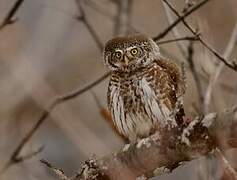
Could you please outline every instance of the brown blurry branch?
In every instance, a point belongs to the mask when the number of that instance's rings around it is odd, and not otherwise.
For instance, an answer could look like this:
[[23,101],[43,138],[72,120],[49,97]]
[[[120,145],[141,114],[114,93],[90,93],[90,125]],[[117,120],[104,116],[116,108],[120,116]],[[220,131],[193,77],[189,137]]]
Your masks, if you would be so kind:
[[156,42],[157,41],[161,39],[167,35],[172,29],[176,27],[179,23],[184,21],[184,19],[191,15],[191,14],[200,8],[208,2],[211,0],[202,0],[183,14],[178,16],[178,18],[164,30],[155,37],[153,38]]
[[[65,93],[64,95],[57,97],[48,105],[48,108],[44,109],[38,119],[36,123],[22,139],[16,147],[5,166],[3,168],[0,172],[0,175],[13,165],[22,162],[30,157],[32,157],[30,154],[24,157],[28,157],[26,158],[20,156],[20,154],[22,150],[36,132],[45,121],[48,117],[52,111],[56,107],[60,104],[67,101],[72,99],[84,93],[92,88],[104,80],[108,77],[109,73],[106,73],[88,85],[83,88],[76,89],[73,91],[69,93]],[[79,3],[77,4],[81,14],[78,19],[80,21],[84,24],[93,38],[97,45],[102,52],[103,46],[95,32],[88,22],[84,12],[81,6],[79,1],[76,1]]]
[[[67,178],[64,173],[63,178],[64,176],[68,180],[83,180],[96,179],[117,180],[121,179],[126,180],[135,179],[138,177],[154,177],[171,171],[186,162],[206,155],[216,149],[217,147],[223,150],[237,147],[235,145],[231,145],[222,147],[220,143],[217,141],[217,137],[220,131],[226,130],[227,131],[231,129],[235,125],[237,120],[235,117],[237,110],[237,105],[232,108],[228,109],[221,113],[211,113],[201,117],[194,118],[187,127],[183,129],[183,131],[179,133],[175,132],[167,135],[171,135],[171,136],[155,134],[147,138],[140,140],[135,143],[125,145],[121,150],[117,152],[98,159],[92,158],[85,162],[80,171],[74,178]],[[47,162],[43,163],[55,171],[55,168]],[[234,136],[228,138],[237,139],[236,133],[231,135]]]
[[22,4],[23,4],[24,0],[17,0],[7,14],[3,21],[0,25],[0,30],[1,30],[8,25],[13,24],[15,22],[16,22],[17,19],[13,19],[14,16]]
[[[27,155],[26,157],[28,158],[25,158],[19,155],[24,147],[29,141],[36,132],[49,116],[52,111],[59,105],[80,95],[84,93],[92,88],[98,84],[102,81],[107,78],[108,74],[109,73],[105,73],[105,74],[93,82],[83,88],[80,88],[75,90],[71,92],[55,98],[49,105],[48,108],[44,109],[41,114],[36,123],[32,128],[22,139],[15,149],[10,157],[9,161],[8,161],[3,169],[6,170],[12,165],[16,164],[25,160],[33,156]],[[4,171],[2,169],[0,172],[4,173]]]
[[[226,59],[220,54],[200,36],[198,36],[198,39],[201,44],[205,47],[221,61],[228,67],[233,70],[236,71],[237,71],[237,66],[236,62],[232,62]],[[178,18],[173,24],[174,24],[179,18],[182,22],[193,35],[196,35],[197,33],[192,26],[187,23],[184,17],[184,15],[188,13],[189,12],[202,3],[204,3],[205,0],[202,1],[198,4],[194,6],[188,10],[182,16],[169,1],[165,0],[163,0],[167,5],[174,13]]]

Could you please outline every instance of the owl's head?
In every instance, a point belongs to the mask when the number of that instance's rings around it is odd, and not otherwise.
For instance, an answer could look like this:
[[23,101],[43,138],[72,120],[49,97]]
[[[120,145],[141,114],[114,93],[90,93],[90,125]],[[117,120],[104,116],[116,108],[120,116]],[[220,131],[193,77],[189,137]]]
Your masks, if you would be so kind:
[[112,39],[108,41],[105,45],[103,56],[105,65],[112,71],[130,72],[140,68],[148,66],[149,64],[159,57],[160,53],[159,52],[159,48],[155,42],[150,38],[149,38],[144,35],[142,35],[138,34],[140,35],[133,35],[121,37],[117,37]]

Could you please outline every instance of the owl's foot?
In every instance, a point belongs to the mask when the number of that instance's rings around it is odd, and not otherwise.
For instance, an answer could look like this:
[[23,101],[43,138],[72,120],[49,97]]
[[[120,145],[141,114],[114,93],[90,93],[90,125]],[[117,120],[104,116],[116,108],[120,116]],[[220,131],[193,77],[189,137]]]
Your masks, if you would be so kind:
[[183,117],[183,125],[185,126],[187,126],[194,120],[190,117]]

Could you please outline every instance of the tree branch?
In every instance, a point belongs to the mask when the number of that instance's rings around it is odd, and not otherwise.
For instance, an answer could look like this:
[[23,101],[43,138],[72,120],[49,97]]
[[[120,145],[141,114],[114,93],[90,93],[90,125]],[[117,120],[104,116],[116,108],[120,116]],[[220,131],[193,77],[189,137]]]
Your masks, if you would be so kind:
[[198,40],[198,36],[200,35],[194,35],[196,36],[191,36],[177,37],[173,39],[164,40],[160,41],[155,42],[159,45],[170,43],[182,41],[197,41]]
[[[221,61],[228,67],[233,70],[236,71],[237,71],[237,66],[236,62],[231,62],[227,60],[221,55],[210,45],[205,41],[204,40],[201,36],[198,36],[198,39],[204,47],[205,47]],[[198,4],[194,6],[188,11],[182,15],[179,14],[179,13],[173,6],[169,1],[165,0],[162,1],[165,2],[180,20],[189,30],[193,35],[195,35],[198,33],[193,29],[195,28],[191,27],[186,21],[185,22],[184,15],[189,12],[201,3],[205,3],[202,1]],[[177,20],[173,23],[174,24]]]
[[22,4],[23,4],[24,0],[17,0],[14,4],[10,10],[7,14],[0,26],[0,30],[1,30],[8,25],[12,24],[18,19],[13,19],[13,17],[16,13]]
[[181,22],[183,22],[185,18],[186,18],[194,12],[204,5],[211,0],[203,0],[191,8],[182,15],[178,15],[180,16],[171,24],[162,32],[160,34],[153,38],[156,42],[157,41],[161,39],[165,36],[175,27]]
[[[117,180],[121,179],[126,180],[135,179],[142,176],[151,177],[165,173],[170,172],[175,168],[186,162],[206,155],[218,147],[222,150],[232,148],[232,145],[222,147],[216,138],[220,131],[221,130],[228,130],[236,125],[237,119],[234,117],[237,111],[237,105],[235,107],[228,109],[221,113],[211,113],[201,117],[197,117],[182,131],[178,132],[175,130],[162,135],[158,134],[154,134],[147,138],[141,140],[135,143],[125,145],[121,150],[115,153],[98,159],[94,158],[87,160],[81,168],[81,172],[75,176],[77,178],[67,178],[77,180],[78,179],[82,180],[96,179]],[[237,135],[233,134],[231,138],[237,139]]]
[[[48,108],[44,109],[38,119],[35,125],[29,130],[16,147],[5,166],[3,168],[0,172],[0,174],[5,173],[7,169],[13,165],[18,163],[20,158],[22,163],[25,159],[26,158],[22,158],[20,155],[21,152],[24,147],[49,116],[53,109],[62,103],[72,99],[84,93],[92,88],[104,80],[109,76],[109,73],[106,73],[88,85],[81,89],[81,88],[75,90],[71,92],[65,94],[61,96],[55,98],[48,106]],[[84,12],[79,1],[80,0],[76,0],[79,9],[81,13],[81,15],[79,19],[82,23],[84,23],[97,45],[102,52],[103,46],[93,29],[88,23]],[[28,156],[26,157],[30,157],[32,156]]]

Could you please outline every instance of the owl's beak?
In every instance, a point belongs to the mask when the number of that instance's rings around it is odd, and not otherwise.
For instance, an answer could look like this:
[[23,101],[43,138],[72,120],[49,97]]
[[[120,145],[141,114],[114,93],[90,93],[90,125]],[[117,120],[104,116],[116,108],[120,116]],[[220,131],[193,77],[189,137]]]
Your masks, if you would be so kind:
[[127,66],[129,64],[129,60],[127,56],[125,55],[123,59],[125,65]]

